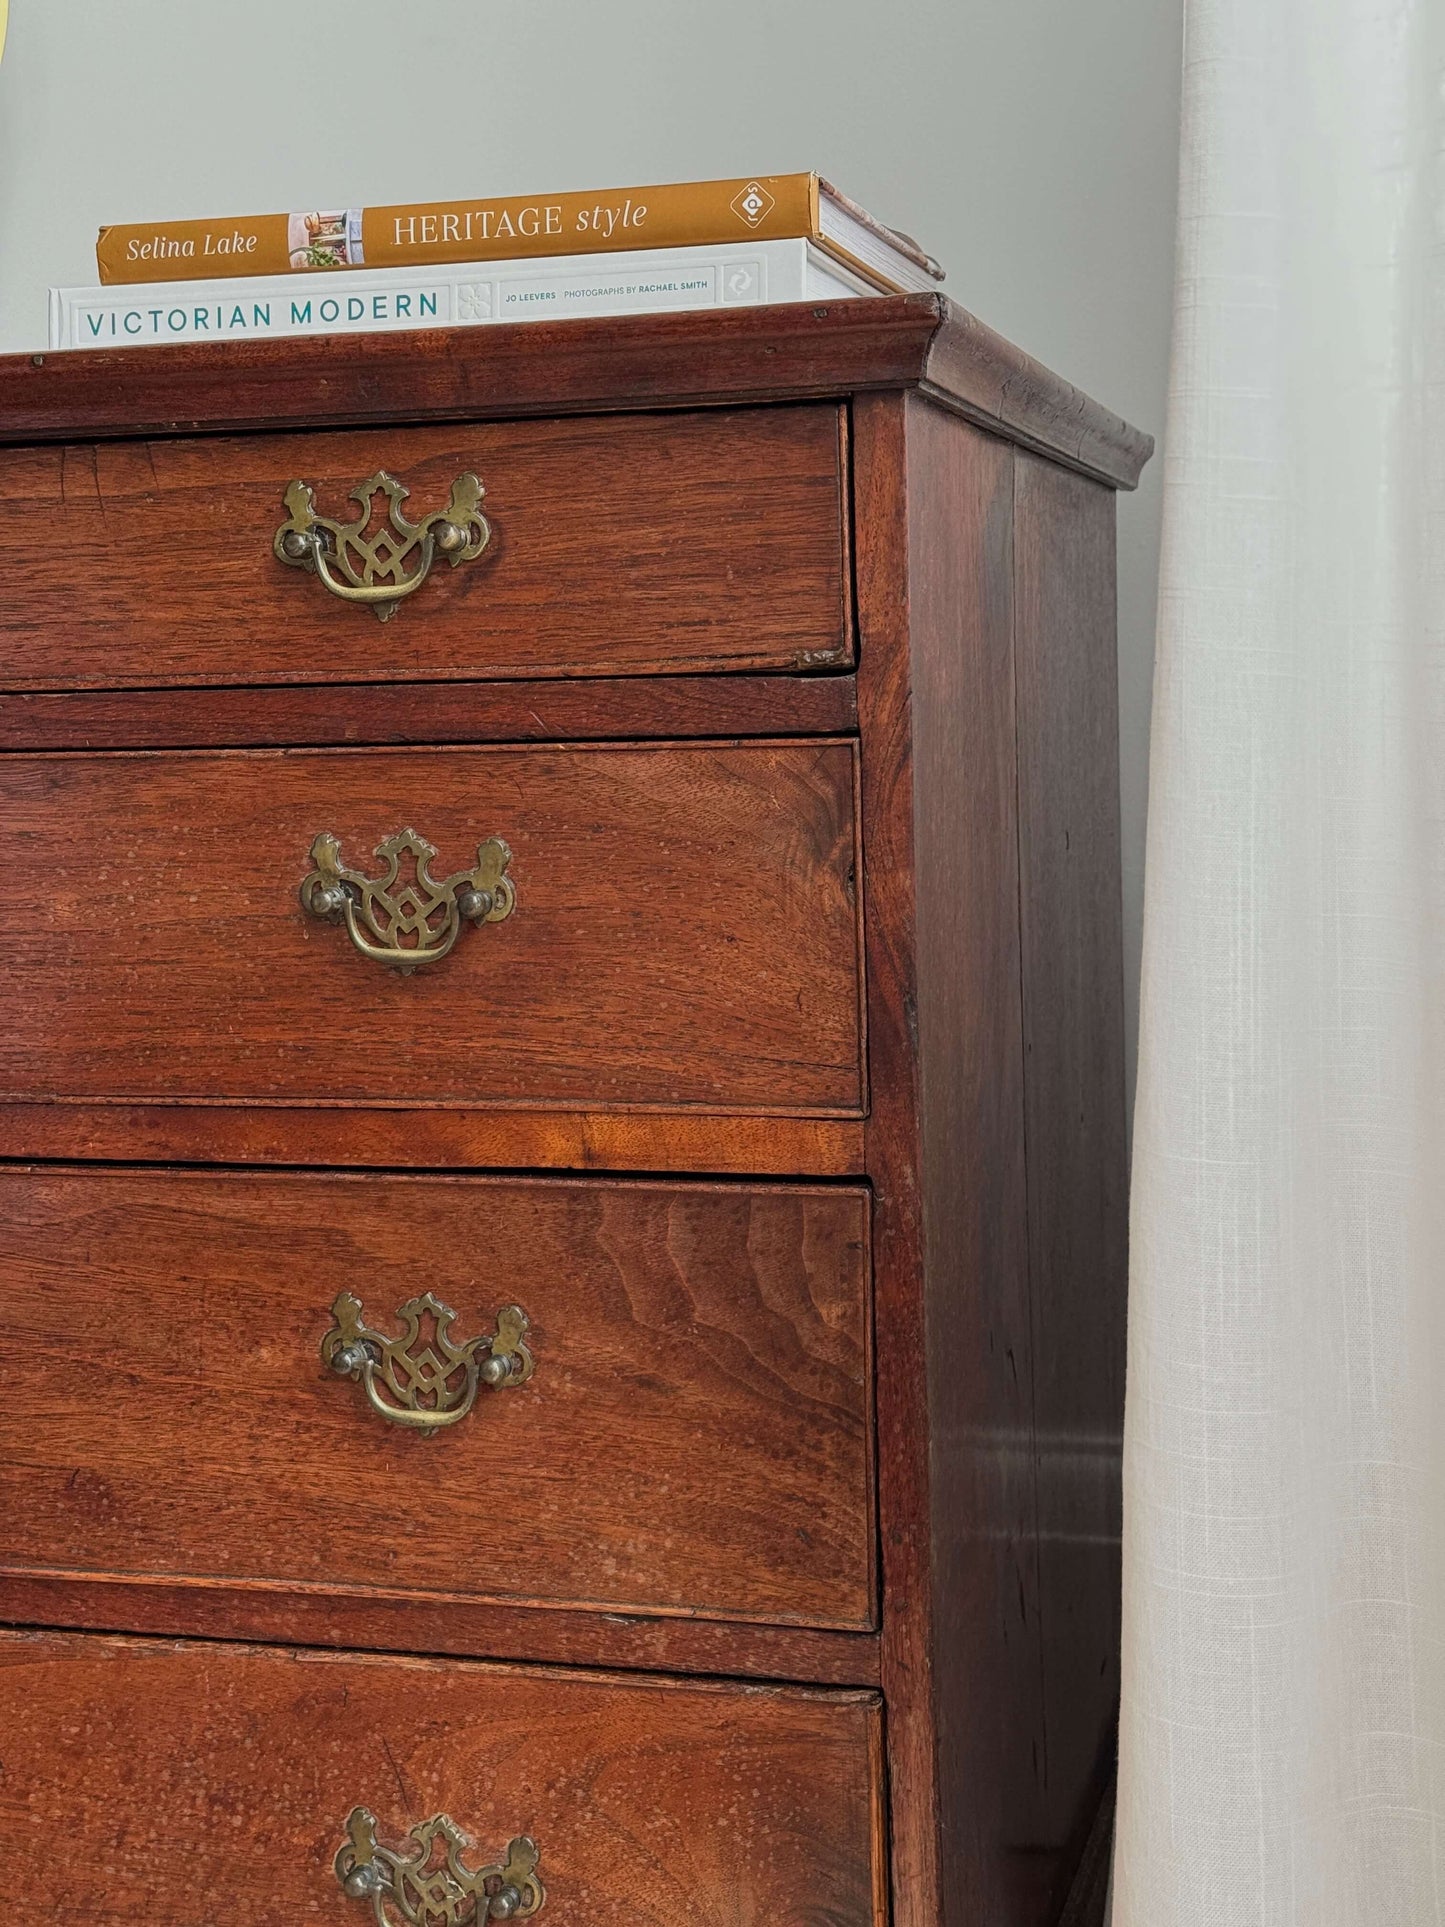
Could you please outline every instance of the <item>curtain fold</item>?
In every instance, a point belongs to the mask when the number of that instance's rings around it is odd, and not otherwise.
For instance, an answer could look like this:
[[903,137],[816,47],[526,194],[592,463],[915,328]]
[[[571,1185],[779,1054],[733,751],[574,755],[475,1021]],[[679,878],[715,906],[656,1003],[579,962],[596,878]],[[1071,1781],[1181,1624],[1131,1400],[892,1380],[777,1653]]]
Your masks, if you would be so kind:
[[1179,236],[1152,755],[1139,1084],[1136,1110],[1125,1498],[1124,1668],[1114,1927],[1405,1927],[1445,1921],[1445,0],[1188,0],[1186,23]]

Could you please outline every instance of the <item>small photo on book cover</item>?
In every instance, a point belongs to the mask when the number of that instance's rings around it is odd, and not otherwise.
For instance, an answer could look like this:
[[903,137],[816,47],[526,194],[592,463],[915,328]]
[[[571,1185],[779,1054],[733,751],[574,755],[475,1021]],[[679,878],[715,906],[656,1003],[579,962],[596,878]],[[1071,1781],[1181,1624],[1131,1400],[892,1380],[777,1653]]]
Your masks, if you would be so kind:
[[290,266],[294,269],[313,270],[362,265],[364,261],[362,241],[362,209],[347,209],[338,211],[293,213],[288,216],[288,245]]

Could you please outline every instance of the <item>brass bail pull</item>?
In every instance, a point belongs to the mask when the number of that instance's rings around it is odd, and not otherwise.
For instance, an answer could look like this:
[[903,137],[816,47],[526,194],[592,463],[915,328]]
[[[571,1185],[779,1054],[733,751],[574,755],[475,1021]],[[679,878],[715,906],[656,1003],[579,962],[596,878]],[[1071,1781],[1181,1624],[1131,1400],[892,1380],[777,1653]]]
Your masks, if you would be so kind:
[[378,1927],[393,1927],[397,1920],[414,1927],[432,1927],[443,1920],[477,1927],[489,1920],[523,1920],[539,1912],[546,1894],[537,1872],[541,1852],[529,1836],[514,1837],[499,1860],[476,1869],[467,1866],[462,1856],[474,1843],[445,1812],[412,1827],[402,1848],[389,1849],[378,1842],[376,1818],[360,1805],[351,1811],[345,1824],[346,1838],[332,1862],[338,1882],[347,1896],[369,1902]]
[[301,905],[313,918],[344,923],[353,946],[363,955],[405,975],[449,955],[465,922],[479,925],[504,921],[516,905],[516,889],[506,873],[512,857],[506,842],[493,837],[478,845],[475,867],[439,880],[430,869],[438,851],[409,827],[383,840],[373,851],[384,865],[381,876],[372,878],[343,865],[338,837],[324,831],[313,840],[310,852],[313,867],[300,884]]
[[[414,524],[402,511],[409,489],[383,468],[349,491],[362,510],[356,521],[344,522],[318,513],[313,487],[298,479],[289,482],[282,497],[289,515],[273,537],[273,553],[282,564],[312,572],[337,598],[369,606],[383,622],[425,581],[436,554],[443,554],[454,568],[481,555],[491,539],[491,526],[479,507],[486,491],[477,475],[468,471],[455,478],[446,505]],[[376,493],[387,498],[386,517],[374,533],[369,533]]]
[[321,1342],[321,1360],[333,1373],[359,1381],[373,1410],[385,1420],[428,1437],[465,1419],[483,1386],[497,1391],[526,1384],[535,1371],[535,1358],[526,1340],[530,1320],[519,1306],[503,1307],[492,1331],[458,1344],[451,1332],[458,1314],[428,1291],[402,1305],[396,1314],[403,1328],[399,1336],[385,1334],[366,1325],[360,1300],[343,1291],[332,1304],[333,1325]]

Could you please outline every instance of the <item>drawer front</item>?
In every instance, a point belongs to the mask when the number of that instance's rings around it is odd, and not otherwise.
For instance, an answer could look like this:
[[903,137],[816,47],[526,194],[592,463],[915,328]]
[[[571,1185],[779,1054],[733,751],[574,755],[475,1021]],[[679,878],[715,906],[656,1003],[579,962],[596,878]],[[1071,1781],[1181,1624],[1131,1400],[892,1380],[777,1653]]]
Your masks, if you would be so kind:
[[[84,1921],[87,1927],[187,1927],[222,1919],[279,1927],[305,1920],[336,1927],[480,1920],[466,1878],[488,1865],[508,1868],[526,1916],[568,1927],[880,1927],[885,1917],[877,1701],[870,1695],[539,1673],[505,1667],[283,1653],[218,1644],[204,1648],[52,1635],[0,1634],[0,1729],[6,1733],[0,1807],[8,1886],[26,1916]],[[401,1864],[425,1850],[408,1830],[444,1815],[472,1837],[453,1873],[439,1875],[426,1913]],[[370,1857],[367,1825],[355,1810],[371,1814],[380,1855]],[[360,1898],[342,1890],[362,1865]],[[368,1897],[368,1879],[392,1890]]]
[[[852,1114],[862,1106],[861,968],[855,884],[855,758],[849,743],[458,750],[14,755],[0,759],[0,820],[5,823],[11,875],[0,909],[11,1018],[0,1041],[0,1092],[11,1097],[233,1102],[699,1107]],[[376,846],[408,827],[432,842],[438,883],[470,872],[483,840],[505,839],[516,905],[504,921],[454,924],[455,948],[406,976],[358,950],[346,925],[307,913],[300,896],[318,833],[335,833],[342,862],[369,880],[386,874]],[[401,853],[392,902],[417,885],[415,853]]]
[[[0,1380],[0,1567],[426,1594],[865,1627],[871,1620],[872,1531],[866,1195],[850,1188],[13,1169],[0,1174]],[[507,1306],[524,1312],[531,1375],[493,1388],[479,1375]],[[376,1370],[343,1375],[336,1302],[353,1296]],[[457,1315],[446,1325],[423,1303],[410,1337],[404,1307],[429,1293]]]
[[[852,659],[839,410],[823,404],[765,409],[31,448],[8,451],[0,473],[0,687],[27,689],[152,685],[309,683],[612,674],[840,665]],[[451,567],[435,552],[426,581],[386,619],[329,592],[314,573],[279,562],[272,543],[289,516],[282,495],[294,480],[312,487],[317,511],[345,525],[361,513],[350,491],[384,469],[411,491],[401,513],[416,525],[445,507],[458,475],[479,476],[490,536],[480,555]],[[387,521],[387,498],[376,494],[370,534]],[[423,557],[419,546],[396,564],[409,577]]]

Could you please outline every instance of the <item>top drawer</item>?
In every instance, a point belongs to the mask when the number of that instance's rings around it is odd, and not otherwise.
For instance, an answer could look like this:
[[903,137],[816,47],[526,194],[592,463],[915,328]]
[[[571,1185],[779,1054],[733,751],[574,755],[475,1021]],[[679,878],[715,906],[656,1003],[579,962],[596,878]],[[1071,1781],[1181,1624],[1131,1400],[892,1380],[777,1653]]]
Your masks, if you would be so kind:
[[[843,666],[853,659],[845,531],[842,412],[832,403],[742,410],[167,440],[8,450],[0,472],[0,686],[9,689],[442,680]],[[453,569],[438,554],[424,584],[383,622],[369,609],[335,598],[311,572],[279,563],[272,542],[288,515],[282,496],[293,479],[312,486],[318,512],[346,524],[360,513],[349,492],[384,469],[411,491],[402,510],[414,522],[444,507],[460,473],[480,476],[491,536],[482,555]],[[388,502],[377,492],[369,532],[380,529]]]

